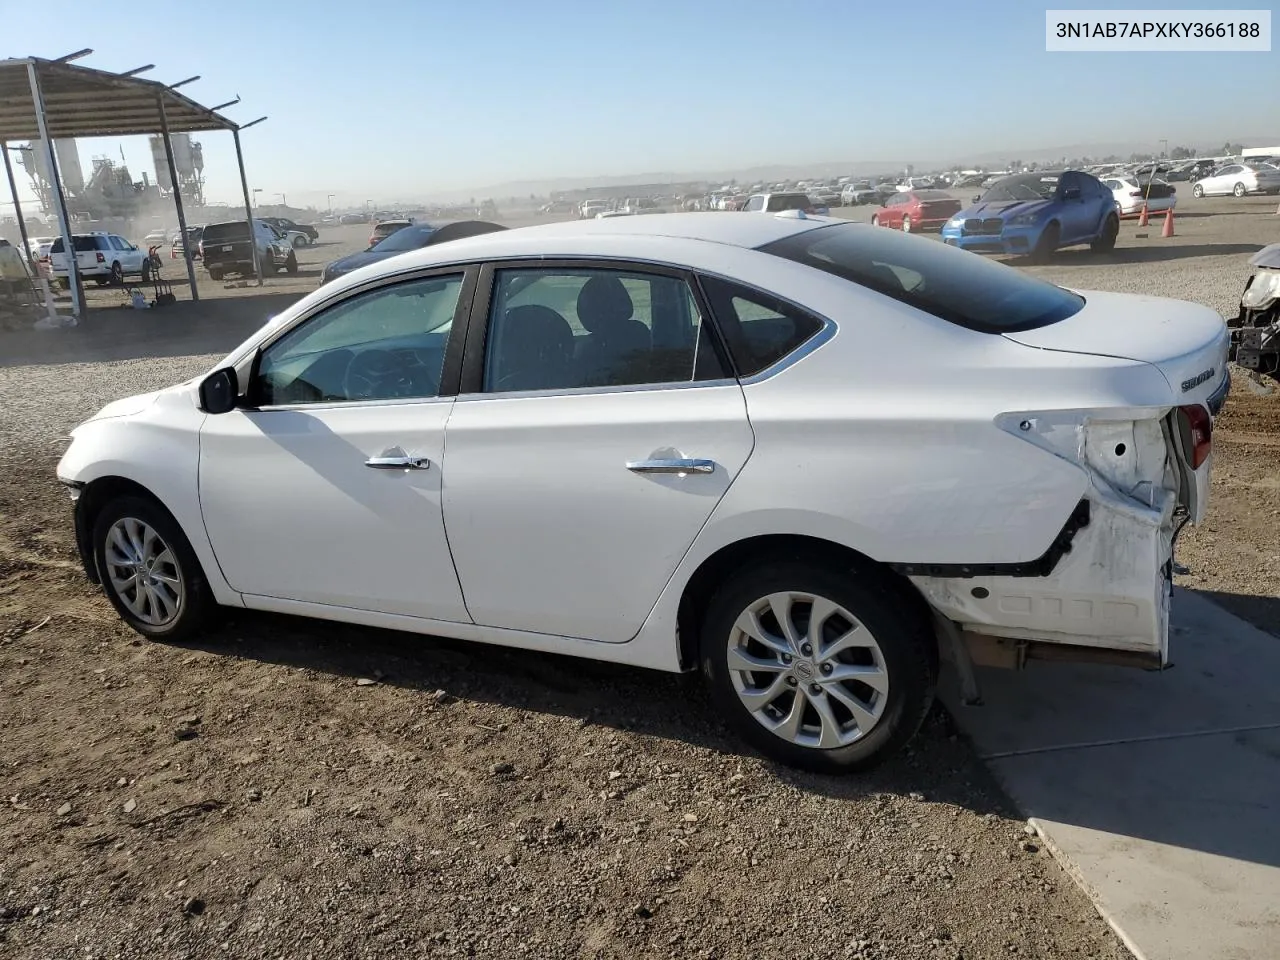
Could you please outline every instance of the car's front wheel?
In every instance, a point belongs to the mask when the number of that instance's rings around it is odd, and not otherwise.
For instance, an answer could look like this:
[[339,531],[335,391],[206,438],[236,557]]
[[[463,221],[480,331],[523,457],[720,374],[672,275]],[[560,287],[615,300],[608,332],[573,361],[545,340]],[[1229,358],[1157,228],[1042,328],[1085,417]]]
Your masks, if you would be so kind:
[[873,215],[870,222],[872,226],[879,226],[880,221],[878,215]]
[[1117,215],[1111,214],[1107,218],[1102,231],[1090,244],[1091,250],[1096,253],[1104,253],[1112,251],[1115,247],[1119,231],[1119,220]]
[[1192,193],[1193,197],[1198,199],[1204,197],[1204,190],[1201,184],[1197,183],[1193,186]]
[[895,594],[879,582],[845,569],[800,561],[779,561],[740,573],[727,581],[708,605],[700,637],[701,665],[721,714],[749,744],[782,763],[818,772],[843,773],[871,767],[902,747],[917,731],[934,697],[937,666],[928,625],[915,611],[893,601]]
[[1047,262],[1058,248],[1060,237],[1060,227],[1056,221],[1052,221],[1044,229],[1040,235],[1031,253],[1032,262],[1041,263]]
[[175,640],[188,637],[204,625],[214,604],[198,561],[188,541],[175,520],[155,502],[139,496],[122,496],[106,504],[98,513],[93,529],[94,558],[105,593],[123,620],[136,631],[152,639]]

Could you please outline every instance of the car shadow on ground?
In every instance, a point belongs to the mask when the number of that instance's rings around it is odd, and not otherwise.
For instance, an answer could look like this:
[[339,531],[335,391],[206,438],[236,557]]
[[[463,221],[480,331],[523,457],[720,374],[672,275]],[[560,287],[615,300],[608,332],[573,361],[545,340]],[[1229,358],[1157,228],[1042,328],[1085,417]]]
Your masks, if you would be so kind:
[[[590,724],[683,743],[723,755],[759,757],[719,720],[699,674],[673,674],[598,661],[252,611],[234,610],[219,629],[176,646],[265,663],[322,672],[354,682],[362,678],[416,692],[425,698],[442,696],[576,719],[584,726]],[[782,784],[831,798],[871,798],[878,794],[901,794],[1009,817],[1019,816],[940,704],[936,704],[916,737],[904,750],[874,769],[853,777],[809,774],[766,760],[762,762]]]
[[261,292],[243,296],[210,298],[196,302],[185,299],[158,309],[136,310],[90,301],[90,310],[77,327],[52,330],[21,330],[0,332],[0,366],[108,361],[226,353],[261,327],[267,319],[297,301],[302,294]]
[[1243,594],[1204,590],[1195,590],[1197,594],[1216,604],[1235,616],[1247,621],[1266,633],[1280,638],[1280,597]]
[[[1124,838],[1141,838],[1171,849],[1158,868],[1174,873],[1189,869],[1173,848],[1280,869],[1280,833],[1273,828],[1280,803],[1280,699],[1272,679],[1280,665],[1280,639],[1276,632],[1280,599],[1206,592],[1178,587],[1174,589],[1170,668],[1152,671],[1086,663],[1029,663],[1023,673],[978,667],[984,702],[982,708],[955,707],[957,720],[971,735],[976,749],[1024,806],[1028,816],[1096,831],[1107,836],[1076,848],[1088,857],[1132,853]],[[956,703],[954,686],[947,677],[944,688],[947,703]]]

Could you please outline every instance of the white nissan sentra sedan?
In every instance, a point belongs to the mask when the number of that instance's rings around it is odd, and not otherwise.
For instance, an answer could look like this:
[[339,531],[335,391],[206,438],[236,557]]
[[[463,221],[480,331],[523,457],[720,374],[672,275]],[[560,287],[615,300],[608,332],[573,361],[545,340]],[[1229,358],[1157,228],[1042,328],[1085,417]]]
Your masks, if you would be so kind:
[[491,232],[418,250],[360,269],[298,301],[199,380],[110,404],[77,429],[56,473],[71,491],[83,566],[134,630],[158,640],[188,636],[221,604],[680,671],[701,670],[725,719],[759,750],[789,764],[826,771],[856,770],[885,757],[913,736],[933,697],[940,655],[968,667],[977,651],[1163,666],[1168,654],[1173,541],[1180,527],[1206,512],[1213,418],[1227,393],[1227,327],[1214,311],[1182,301],[1065,289],[930,240],[793,211],[768,217],[699,213],[592,220]]

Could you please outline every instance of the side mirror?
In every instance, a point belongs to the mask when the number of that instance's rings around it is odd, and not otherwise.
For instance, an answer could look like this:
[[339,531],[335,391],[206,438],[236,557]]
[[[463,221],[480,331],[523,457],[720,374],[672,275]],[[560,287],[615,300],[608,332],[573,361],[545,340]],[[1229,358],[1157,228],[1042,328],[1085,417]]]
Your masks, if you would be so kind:
[[1076,187],[1064,189],[1062,196],[1065,201],[1079,200],[1081,197],[1081,193],[1080,189]]
[[217,370],[205,378],[199,386],[199,408],[209,414],[223,414],[235,409],[239,392],[238,377],[234,368],[228,367]]

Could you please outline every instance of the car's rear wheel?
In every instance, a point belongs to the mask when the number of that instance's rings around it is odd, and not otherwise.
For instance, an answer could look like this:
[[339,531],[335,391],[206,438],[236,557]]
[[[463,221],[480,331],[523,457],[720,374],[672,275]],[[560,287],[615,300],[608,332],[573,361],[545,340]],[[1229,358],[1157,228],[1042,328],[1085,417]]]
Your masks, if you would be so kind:
[[1204,190],[1201,184],[1197,183],[1193,186],[1192,193],[1193,197],[1198,199],[1204,197]]
[[223,279],[224,273],[221,268],[213,267],[209,267],[208,271],[210,278],[216,281],[219,281]]
[[124,275],[122,265],[118,261],[112,263],[109,282],[112,286],[119,286],[123,284]]
[[911,232],[912,228],[912,223],[910,215],[903,215],[901,228],[903,232]]
[[178,524],[157,502],[132,494],[110,501],[98,512],[93,529],[94,558],[105,593],[123,620],[134,630],[152,639],[176,640],[189,636],[205,624],[215,605],[199,563]]
[[1090,246],[1092,251],[1096,253],[1105,253],[1113,250],[1117,241],[1119,230],[1119,219],[1117,215],[1111,213],[1108,217],[1101,234],[1091,242]]
[[308,246],[310,243],[310,239],[305,235],[301,235],[294,239],[293,245],[295,248]]
[[1031,253],[1031,258],[1034,262],[1041,263],[1047,262],[1052,256],[1058,247],[1060,236],[1060,226],[1056,221],[1052,221],[1044,229],[1040,235]]
[[1246,196],[1246,186],[1242,183],[1236,183],[1233,189],[1233,195],[1238,198]]
[[893,753],[914,736],[932,701],[936,684],[936,660],[927,623],[913,610],[895,602],[883,583],[829,565],[796,560],[774,562],[736,573],[709,602],[700,637],[701,666],[722,715],[742,737],[766,755],[789,765],[820,772],[839,773],[869,768]]

